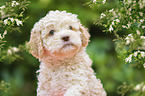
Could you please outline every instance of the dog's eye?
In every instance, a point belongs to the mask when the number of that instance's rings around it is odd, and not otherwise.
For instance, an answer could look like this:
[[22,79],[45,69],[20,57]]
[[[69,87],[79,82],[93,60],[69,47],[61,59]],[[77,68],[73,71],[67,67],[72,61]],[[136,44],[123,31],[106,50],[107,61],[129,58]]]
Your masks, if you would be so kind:
[[72,26],[69,26],[69,29],[72,30],[73,29]]
[[51,30],[49,33],[49,35],[54,35],[54,30]]

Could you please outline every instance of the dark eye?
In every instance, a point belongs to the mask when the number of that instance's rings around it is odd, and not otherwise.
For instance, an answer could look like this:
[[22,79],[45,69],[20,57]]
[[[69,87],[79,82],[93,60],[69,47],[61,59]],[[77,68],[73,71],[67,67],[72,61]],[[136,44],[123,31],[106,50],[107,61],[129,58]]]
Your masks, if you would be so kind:
[[69,29],[72,30],[72,26],[69,26]]
[[49,33],[49,35],[54,35],[54,30],[51,30]]

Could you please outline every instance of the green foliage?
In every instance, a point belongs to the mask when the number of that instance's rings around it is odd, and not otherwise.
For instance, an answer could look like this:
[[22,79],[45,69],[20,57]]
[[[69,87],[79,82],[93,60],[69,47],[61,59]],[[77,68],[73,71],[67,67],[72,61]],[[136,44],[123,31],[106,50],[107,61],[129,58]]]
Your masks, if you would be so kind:
[[[27,17],[24,18],[24,13],[27,8],[29,1],[23,0],[25,1],[21,1],[15,2],[17,1],[6,2],[5,5],[4,4],[1,8],[0,6],[0,29],[1,27],[0,33],[3,33],[3,35],[0,34],[0,60],[3,61],[1,60],[6,59],[6,61],[9,60],[11,62],[17,59],[18,58],[20,58],[20,56],[16,54],[14,54],[20,50],[15,47],[13,47],[13,48],[9,46],[10,47],[6,50],[2,50],[3,46],[4,45],[6,41],[4,41],[4,39],[8,33],[9,32],[15,32],[13,31],[21,32],[20,27],[18,26],[23,26],[23,22],[24,22],[29,18]],[[18,11],[19,9],[19,13]]]
[[118,87],[117,90],[118,94],[120,94],[122,96],[126,96],[127,94],[131,94],[131,96],[144,96],[145,94],[144,89],[145,91],[144,87],[145,89],[145,87],[144,83],[139,84],[136,86],[135,86],[132,84],[127,84],[126,82],[122,82],[124,83]]
[[[144,50],[144,44],[145,38],[144,34],[145,30],[145,17],[143,13],[145,12],[145,4],[144,0],[140,0],[136,1],[137,0],[133,0],[127,1],[129,0],[124,0],[122,1],[115,2],[116,5],[118,5],[117,7],[107,10],[106,11],[101,13],[100,18],[95,21],[96,22],[95,24],[103,26],[105,28],[104,32],[113,32],[114,34],[117,38],[114,40],[116,44],[116,50],[120,56],[122,58],[127,62],[129,61],[125,60],[129,55],[137,51],[138,50]],[[138,58],[139,56],[134,57],[136,58],[130,58],[134,60],[133,61],[128,63],[134,63],[135,66],[138,63],[139,66],[144,64],[142,63],[145,62],[144,56],[143,54],[142,58]],[[93,0],[96,1],[95,3],[97,3],[98,0]],[[122,32],[123,36],[119,34]],[[123,53],[121,52],[124,51]],[[129,35],[126,35],[127,34]],[[138,62],[139,61],[141,62]]]
[[[116,46],[115,45],[116,52],[119,58],[125,61],[125,63],[131,63],[132,66],[137,66],[137,67],[142,69],[145,68],[145,44],[145,20],[144,11],[145,13],[145,1],[143,0],[120,0],[116,1],[111,3],[113,3],[117,5],[118,6],[113,6],[113,8],[108,8],[106,11],[102,12],[101,13],[100,17],[95,20],[95,24],[101,26],[105,27],[104,28],[103,32],[108,32],[112,33],[113,32],[116,37],[113,41],[115,42]],[[133,89],[135,88],[134,84],[138,83],[133,81],[132,82],[132,83],[128,85],[125,83],[124,83],[117,88],[118,94],[120,94],[122,96],[144,96],[145,94],[144,95],[145,90],[143,90],[145,86],[143,82],[143,87],[137,90]],[[98,7],[104,6],[112,2],[108,1],[104,3],[101,3],[105,1],[106,0],[92,0],[90,4],[91,7],[97,6]],[[144,71],[143,70],[142,75],[144,75]],[[132,72],[134,72],[133,69]],[[136,77],[135,74],[134,77]],[[143,81],[145,80],[143,79],[142,79]],[[137,91],[140,90],[142,91]]]
[[122,96],[126,96],[124,95],[128,92],[132,92],[133,88],[133,85],[132,84],[128,85],[127,86],[126,82],[125,82],[117,88],[118,90],[117,89],[119,95],[120,94]]
[[[15,2],[17,1],[6,2],[4,6],[3,4],[0,8],[0,62],[6,61],[6,62],[10,63],[15,60],[19,58],[23,58],[20,55],[16,54],[20,49],[19,49],[15,47],[11,47],[10,44],[7,49],[6,46],[3,50],[3,46],[4,46],[6,42],[5,38],[8,33],[8,32],[12,32],[15,31],[20,32],[20,30],[19,26],[22,26],[24,21],[25,22],[28,18],[29,17],[24,18],[24,14],[22,13],[24,13],[26,8],[27,8],[29,2],[25,0],[23,1]],[[1,81],[0,88],[2,90],[6,92],[8,91],[10,84],[8,83],[3,82],[5,81]],[[19,9],[19,13],[18,11]]]
[[0,91],[3,90],[1,91],[7,92],[8,91],[10,87],[9,83],[7,83],[3,81],[1,81],[0,86]]

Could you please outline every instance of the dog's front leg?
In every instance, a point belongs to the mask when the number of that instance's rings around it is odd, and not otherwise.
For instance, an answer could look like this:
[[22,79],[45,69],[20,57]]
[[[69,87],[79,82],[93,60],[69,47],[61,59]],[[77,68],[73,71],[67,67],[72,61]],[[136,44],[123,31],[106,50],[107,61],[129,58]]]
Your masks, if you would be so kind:
[[81,85],[83,86],[79,85],[74,85],[68,89],[64,95],[65,96],[85,96],[83,95],[85,86]]

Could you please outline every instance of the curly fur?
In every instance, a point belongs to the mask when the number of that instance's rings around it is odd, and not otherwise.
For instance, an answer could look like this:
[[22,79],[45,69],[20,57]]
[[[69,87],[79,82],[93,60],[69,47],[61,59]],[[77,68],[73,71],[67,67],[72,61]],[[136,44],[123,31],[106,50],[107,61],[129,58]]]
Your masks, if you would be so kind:
[[[45,17],[41,19],[36,23],[31,31],[31,35],[29,43],[30,47],[30,53],[37,58],[38,58],[41,63],[40,68],[37,72],[39,72],[38,79],[38,83],[37,96],[106,96],[106,92],[104,90],[100,80],[95,77],[93,69],[91,67],[92,62],[91,60],[85,51],[87,49],[85,49],[89,41],[90,36],[87,29],[80,23],[79,19],[77,19],[77,15],[69,13],[66,13],[66,11],[60,11],[56,10],[58,11],[50,11]],[[50,30],[54,30],[54,34],[50,36]],[[64,40],[61,38],[68,36],[69,38],[68,40]],[[68,28],[71,26],[73,28]]]

